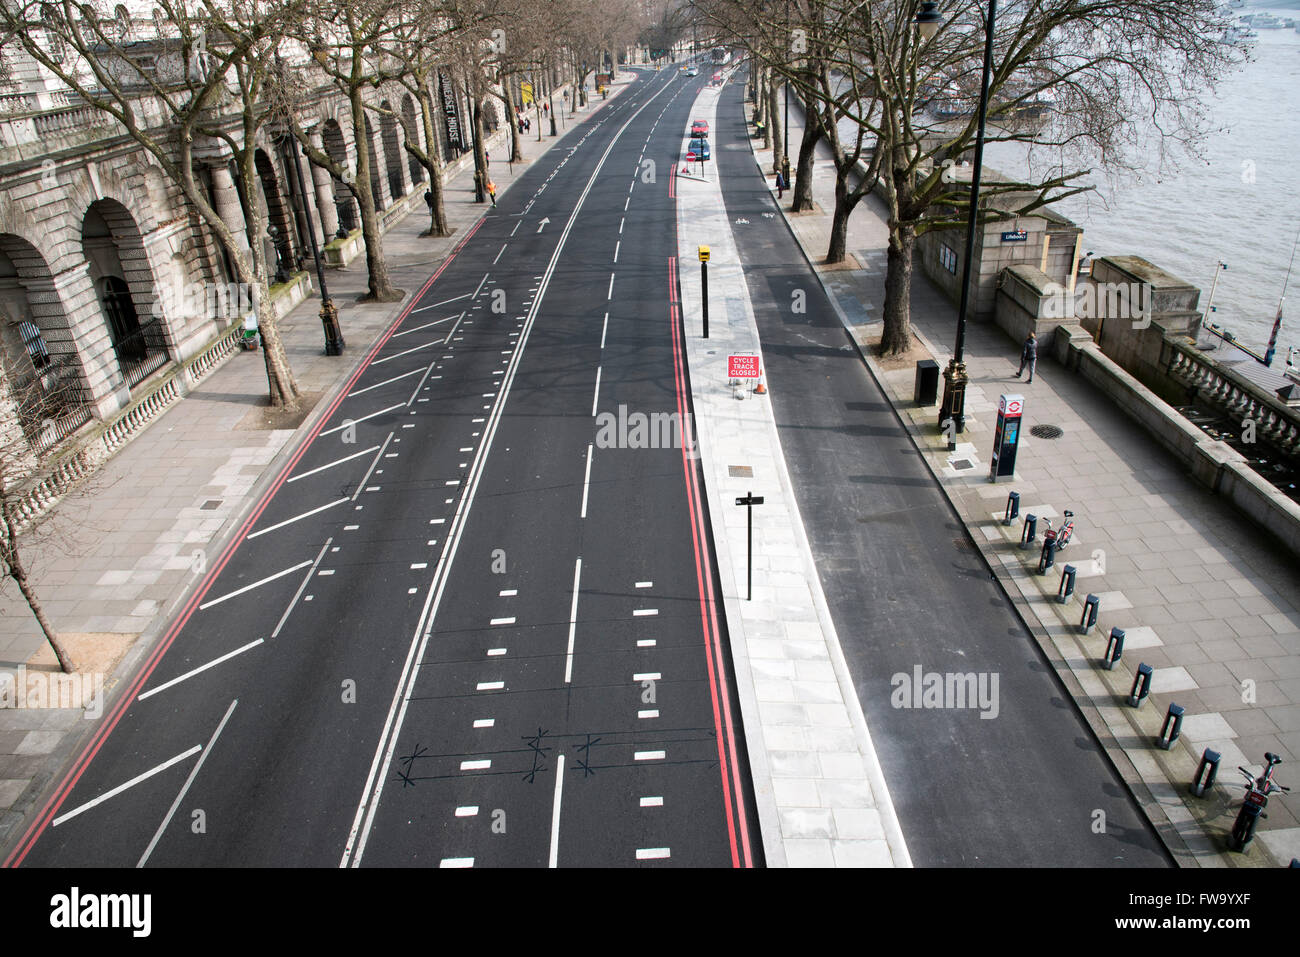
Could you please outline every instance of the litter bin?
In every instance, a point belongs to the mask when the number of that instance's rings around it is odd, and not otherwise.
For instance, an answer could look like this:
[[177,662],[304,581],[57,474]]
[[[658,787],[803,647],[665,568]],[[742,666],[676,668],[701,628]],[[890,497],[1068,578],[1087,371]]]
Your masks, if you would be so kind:
[[914,389],[914,401],[919,406],[929,406],[937,404],[938,398],[938,386],[940,370],[938,362],[932,359],[917,361],[916,366]]

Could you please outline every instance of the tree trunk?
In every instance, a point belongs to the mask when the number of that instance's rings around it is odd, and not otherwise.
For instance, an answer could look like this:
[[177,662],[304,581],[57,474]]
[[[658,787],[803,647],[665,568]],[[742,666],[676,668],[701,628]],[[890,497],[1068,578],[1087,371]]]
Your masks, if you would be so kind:
[[[22,562],[15,532],[15,523],[7,500],[0,505],[4,515],[4,537],[0,544],[0,559],[3,563],[5,574],[14,580],[56,656],[63,673],[72,673],[77,670],[70,653],[63,645],[43,609],[43,605],[31,585],[25,567]],[[6,489],[0,495],[7,496]]]
[[887,356],[905,353],[911,345],[910,320],[910,290],[916,229],[913,221],[892,222],[888,247],[884,310],[884,326],[881,345],[881,354]]
[[359,87],[351,93],[353,132],[357,156],[357,168],[354,182],[348,184],[359,205],[368,274],[368,292],[360,301],[390,302],[400,300],[404,295],[403,291],[394,287],[389,278],[382,246],[382,236],[370,180],[370,145],[366,138],[364,108]]
[[427,161],[421,160],[429,174],[430,181],[429,190],[432,195],[430,237],[445,237],[451,234],[446,220],[442,166],[437,147],[437,133],[432,116],[431,95],[428,91],[427,84],[422,84],[419,99],[421,110],[421,118],[425,135]]
[[768,86],[768,112],[770,122],[766,125],[773,152],[773,173],[780,171],[782,167],[782,136],[781,115],[778,107],[777,86],[775,81]]
[[847,254],[847,226],[852,213],[861,197],[861,193],[851,192],[847,186],[848,169],[837,169],[835,188],[835,207],[832,220],[830,239],[825,260],[825,264],[836,264],[844,261]]
[[813,208],[813,170],[816,147],[822,137],[818,110],[804,108],[804,129],[801,141],[792,204],[792,212],[799,212]]
[[270,404],[274,407],[279,407],[289,410],[297,410],[300,393],[292,374],[280,334],[274,305],[271,300],[268,284],[258,281],[253,287],[257,310],[259,336],[261,340],[263,359],[270,387]]

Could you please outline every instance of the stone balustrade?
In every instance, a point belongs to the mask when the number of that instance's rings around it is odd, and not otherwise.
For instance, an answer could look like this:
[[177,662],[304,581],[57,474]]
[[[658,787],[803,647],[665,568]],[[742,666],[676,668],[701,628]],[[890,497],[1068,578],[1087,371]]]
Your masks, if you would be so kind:
[[1300,455],[1300,409],[1292,408],[1259,386],[1232,370],[1221,367],[1189,346],[1166,338],[1161,361],[1169,375],[1187,389],[1190,397],[1196,398],[1242,422],[1249,420],[1254,423],[1256,436],[1270,443],[1289,456]]

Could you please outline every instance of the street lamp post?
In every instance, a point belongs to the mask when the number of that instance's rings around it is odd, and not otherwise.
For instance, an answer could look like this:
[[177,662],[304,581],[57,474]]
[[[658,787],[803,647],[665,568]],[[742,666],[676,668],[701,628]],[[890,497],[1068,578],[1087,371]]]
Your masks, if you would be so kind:
[[[997,0],[990,0],[985,21],[985,44],[977,119],[977,130],[970,188],[969,211],[954,354],[944,373],[944,393],[939,415],[939,427],[949,431],[950,446],[956,444],[951,437],[964,432],[964,400],[968,377],[964,359],[964,345],[978,214],[989,83],[991,71]],[[937,28],[937,3],[924,2],[916,20],[924,32],[930,23]]]
[[[790,172],[789,149],[789,96],[790,82],[787,76],[784,85],[784,113],[782,159],[782,178],[788,189]],[[793,40],[790,17],[790,7],[789,0],[786,0],[787,40],[787,55],[793,52]]]
[[[329,356],[341,355],[345,344],[340,328],[337,311],[328,292],[319,247],[315,236],[313,223],[301,165],[290,151],[291,164],[294,169],[311,248],[322,299],[320,314],[325,336],[325,353]],[[307,156],[305,148],[300,148],[303,155]]]

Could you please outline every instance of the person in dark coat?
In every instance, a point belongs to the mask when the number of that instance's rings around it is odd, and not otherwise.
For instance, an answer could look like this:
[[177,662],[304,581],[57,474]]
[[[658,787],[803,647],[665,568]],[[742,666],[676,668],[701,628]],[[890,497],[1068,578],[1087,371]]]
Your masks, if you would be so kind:
[[1031,383],[1036,363],[1037,343],[1035,334],[1031,331],[1028,335],[1022,348],[1021,363],[1015,377],[1019,378],[1028,367],[1028,373],[1027,383]]

